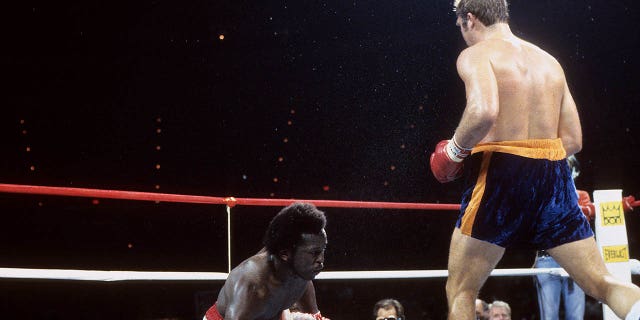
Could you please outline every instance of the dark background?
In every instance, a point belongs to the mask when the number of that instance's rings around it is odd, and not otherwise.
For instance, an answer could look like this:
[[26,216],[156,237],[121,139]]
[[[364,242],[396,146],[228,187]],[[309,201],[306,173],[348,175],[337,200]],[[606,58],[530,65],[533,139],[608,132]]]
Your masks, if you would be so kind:
[[[464,88],[455,71],[456,56],[465,46],[456,26],[451,1],[174,1],[25,1],[2,6],[0,24],[2,87],[0,182],[219,196],[454,203],[459,200],[460,184],[439,185],[428,170],[428,153],[439,140],[451,137],[464,107]],[[2,218],[0,225],[0,267],[226,272],[226,215],[223,206],[180,204],[5,194],[0,195]],[[614,188],[639,196],[637,143],[639,116],[639,5],[631,1],[513,1],[511,26],[514,33],[541,46],[561,61],[582,118],[585,148],[577,155],[583,166],[577,186],[588,191]],[[200,319],[222,284],[218,282],[145,282],[113,283],[0,280],[0,314],[9,319]],[[325,208],[329,220],[327,270],[445,269],[449,236],[456,218],[455,212],[342,209]],[[380,298],[395,297],[405,305],[409,319],[445,319],[444,279],[423,280],[315,281],[322,312],[333,319],[369,319],[373,304]],[[262,232],[278,208],[237,207],[233,211],[233,264],[259,250]],[[491,278],[480,295],[486,300],[500,299],[511,303],[514,319],[537,319],[536,293],[530,277]],[[528,268],[533,262],[533,252],[509,250],[498,268]],[[637,231],[640,221],[635,213],[626,216],[632,257],[640,257]],[[589,299],[587,318],[598,319],[599,305]]]

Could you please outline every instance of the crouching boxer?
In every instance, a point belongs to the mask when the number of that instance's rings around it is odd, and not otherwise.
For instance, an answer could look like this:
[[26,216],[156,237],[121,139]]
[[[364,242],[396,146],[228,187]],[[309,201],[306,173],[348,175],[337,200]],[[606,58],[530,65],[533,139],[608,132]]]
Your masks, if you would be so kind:
[[[203,320],[233,320],[237,319],[248,320],[311,319],[322,320],[316,301],[315,290],[312,281],[323,268],[325,250],[327,243],[327,237],[324,229],[326,222],[325,214],[310,203],[295,203],[283,209],[272,219],[264,236],[264,247],[256,254],[245,260],[232,270],[219,293],[217,300],[204,316]],[[292,313],[287,310],[295,304],[298,312]]]

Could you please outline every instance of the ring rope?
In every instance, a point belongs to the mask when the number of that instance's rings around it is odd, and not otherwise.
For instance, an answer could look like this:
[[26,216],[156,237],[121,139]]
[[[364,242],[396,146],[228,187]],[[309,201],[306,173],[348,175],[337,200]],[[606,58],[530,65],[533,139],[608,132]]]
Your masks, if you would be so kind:
[[[0,268],[0,278],[7,279],[36,279],[59,280],[98,281],[141,281],[145,280],[162,281],[225,281],[229,273],[211,272],[168,272],[146,271],[108,271],[88,270],[7,268]],[[319,280],[335,280],[380,279],[411,279],[442,278],[448,276],[448,270],[390,270],[386,271],[323,271],[315,278]],[[569,274],[562,268],[509,268],[507,269],[495,269],[491,272],[490,276],[529,276],[546,274],[565,277]],[[636,275],[640,274],[640,262],[636,259],[629,259],[631,274]]]
[[460,210],[460,204],[420,203],[391,202],[357,201],[294,199],[275,199],[253,198],[219,197],[145,192],[64,187],[42,186],[10,184],[0,184],[0,192],[7,193],[34,194],[62,196],[83,197],[148,201],[211,204],[223,204],[230,208],[237,205],[256,206],[287,206],[295,202],[308,202],[320,207],[362,208],[389,209],[432,210]]
[[[114,190],[9,184],[0,184],[0,192],[9,193],[52,195],[58,196],[86,197],[148,201],[211,204],[226,204],[227,215],[228,253],[228,272],[231,272],[231,208],[237,205],[258,206],[286,206],[299,201],[312,203],[319,207],[364,208],[392,209],[435,210],[460,210],[460,204],[406,203],[390,202],[320,200],[243,198],[202,196]],[[229,273],[205,272],[158,272],[136,271],[111,271],[46,269],[0,268],[0,278],[11,279],[46,279],[100,281],[178,280],[225,280]],[[397,270],[395,271],[344,271],[324,272],[318,275],[316,279],[379,279],[402,278],[423,278],[446,277],[448,274],[447,270]],[[545,268],[535,269],[528,268],[524,269],[497,269],[492,272],[491,276],[520,276],[542,274],[551,274],[567,276],[566,272],[561,268]],[[632,274],[639,274],[639,261],[631,258],[630,262],[635,263]]]
[[351,201],[329,200],[281,199],[244,198],[203,196],[161,193],[130,191],[96,189],[64,187],[43,186],[8,184],[0,184],[0,192],[9,193],[32,194],[80,197],[88,197],[116,199],[150,201],[192,203],[207,204],[222,204],[232,208],[237,205],[256,206],[287,206],[295,202],[308,202],[320,207],[365,208],[390,209],[435,210],[460,210],[460,205],[456,204],[411,203],[391,202]]
[[[182,281],[186,280],[197,281],[208,280],[221,281],[227,279],[228,273],[210,272],[177,272],[133,271],[110,271],[88,270],[57,269],[0,268],[0,278],[11,279],[37,279],[60,280],[103,281],[134,281],[147,280]],[[322,280],[365,279],[406,279],[429,278],[440,278],[448,276],[448,270],[391,270],[389,271],[331,271],[321,272],[315,279]],[[541,274],[547,274],[563,276],[569,276],[562,268],[543,268],[535,269],[528,268],[524,269],[497,269],[492,272],[491,276],[527,276]]]

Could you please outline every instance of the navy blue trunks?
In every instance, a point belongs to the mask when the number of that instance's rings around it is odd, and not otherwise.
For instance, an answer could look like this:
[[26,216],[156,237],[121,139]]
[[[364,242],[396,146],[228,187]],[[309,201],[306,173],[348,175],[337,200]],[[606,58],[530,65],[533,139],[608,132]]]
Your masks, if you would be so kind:
[[537,139],[531,140],[494,142],[477,145],[465,162],[465,178],[460,215],[456,225],[463,234],[507,248],[549,249],[567,243],[592,237],[593,233],[588,221],[579,207],[576,191],[566,159],[566,155],[560,139]]

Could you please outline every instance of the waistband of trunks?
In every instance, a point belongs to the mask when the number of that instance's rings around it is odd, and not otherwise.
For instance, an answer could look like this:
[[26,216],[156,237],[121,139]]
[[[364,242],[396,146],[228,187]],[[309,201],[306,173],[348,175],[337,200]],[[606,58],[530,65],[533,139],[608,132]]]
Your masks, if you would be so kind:
[[498,152],[511,154],[534,159],[561,160],[566,158],[566,151],[564,150],[562,142],[560,138],[554,139],[536,139],[524,140],[502,141],[477,144],[472,150],[472,154],[482,152]]

